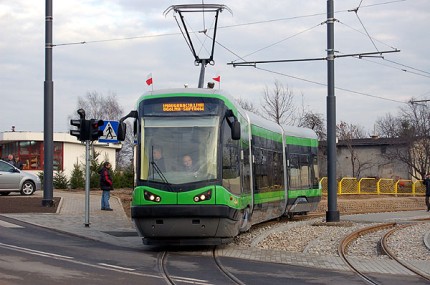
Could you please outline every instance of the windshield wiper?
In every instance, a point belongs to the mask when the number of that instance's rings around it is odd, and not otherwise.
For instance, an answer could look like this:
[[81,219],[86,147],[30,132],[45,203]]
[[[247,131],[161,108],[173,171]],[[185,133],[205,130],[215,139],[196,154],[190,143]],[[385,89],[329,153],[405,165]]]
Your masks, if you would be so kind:
[[171,192],[173,192],[173,188],[172,188],[170,183],[169,183],[159,167],[158,166],[155,161],[151,160],[153,161],[150,162],[153,168],[153,172],[152,170],[153,176],[153,180],[154,178],[154,170],[155,170],[162,180],[167,186]]

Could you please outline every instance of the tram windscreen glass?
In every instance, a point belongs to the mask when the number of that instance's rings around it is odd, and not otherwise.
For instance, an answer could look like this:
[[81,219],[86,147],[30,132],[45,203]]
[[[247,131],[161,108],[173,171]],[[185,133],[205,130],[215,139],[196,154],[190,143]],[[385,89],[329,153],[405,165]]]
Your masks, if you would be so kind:
[[141,158],[140,179],[145,180],[173,184],[181,184],[213,179],[217,178],[217,169],[216,164],[218,135],[219,117],[215,116],[208,117],[146,117],[142,118]]

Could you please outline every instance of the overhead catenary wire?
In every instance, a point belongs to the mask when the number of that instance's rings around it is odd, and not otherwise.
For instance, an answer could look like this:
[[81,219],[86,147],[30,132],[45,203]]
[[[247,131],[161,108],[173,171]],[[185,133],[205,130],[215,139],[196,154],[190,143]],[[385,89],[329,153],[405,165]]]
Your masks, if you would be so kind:
[[[326,87],[328,85],[325,83],[323,83],[299,77],[268,69],[255,66],[254,66],[256,69],[267,72],[294,79],[297,80],[313,84]],[[407,104],[407,102],[392,99],[379,96],[361,92],[356,91],[341,87],[335,87],[335,89],[355,94],[379,99],[398,103]],[[216,41],[216,45],[217,44],[240,59],[244,60],[241,56],[236,53],[222,44],[218,41]]]
[[[411,74],[423,77],[430,78],[430,75],[425,75],[430,73],[425,71],[424,71],[416,69],[412,67],[409,67],[410,68],[414,70],[419,70],[417,71],[423,72],[421,73],[412,71],[407,69],[401,68],[379,62],[369,59],[371,58],[367,58],[356,56],[353,57],[353,58],[369,62],[375,64],[380,65],[385,67],[402,71],[402,72],[411,73]],[[391,62],[391,63],[399,65],[406,67],[408,66],[398,63],[395,62],[391,60],[389,60],[384,57],[382,59],[385,61]],[[423,73],[427,73],[425,74],[421,74]]]
[[[309,31],[314,29],[319,26],[323,25],[325,23],[320,23],[320,24],[313,26],[307,29],[301,31],[293,35],[291,35],[287,37],[273,43],[269,45],[259,49],[244,56],[239,59],[242,59],[255,54],[259,52],[274,46],[292,38],[304,33],[309,32]],[[233,60],[233,62],[235,61],[237,60]]]
[[[379,99],[398,103],[407,104],[408,102],[397,100],[392,99],[379,96],[366,93],[352,90],[346,88],[335,86],[335,89],[338,90],[355,94]],[[290,75],[280,72],[258,67],[255,68],[257,69],[283,76],[302,81],[310,83],[317,85],[326,87],[328,85],[325,83],[323,83],[307,79],[302,78],[295,76]]]
[[370,40],[376,50],[379,52],[379,50],[376,45],[372,38],[367,30],[367,29],[364,24],[361,20],[358,14],[358,8],[357,8],[352,11],[354,11],[356,16],[358,20],[362,26],[367,36]]

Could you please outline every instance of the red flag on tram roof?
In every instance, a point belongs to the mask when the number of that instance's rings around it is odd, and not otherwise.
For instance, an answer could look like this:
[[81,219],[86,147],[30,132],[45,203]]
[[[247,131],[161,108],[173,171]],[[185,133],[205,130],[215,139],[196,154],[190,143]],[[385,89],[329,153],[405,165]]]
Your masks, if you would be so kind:
[[220,82],[221,78],[220,79],[220,75],[216,76],[218,77],[211,78],[215,81]]
[[149,73],[146,80],[146,83],[148,86],[153,84],[152,73]]

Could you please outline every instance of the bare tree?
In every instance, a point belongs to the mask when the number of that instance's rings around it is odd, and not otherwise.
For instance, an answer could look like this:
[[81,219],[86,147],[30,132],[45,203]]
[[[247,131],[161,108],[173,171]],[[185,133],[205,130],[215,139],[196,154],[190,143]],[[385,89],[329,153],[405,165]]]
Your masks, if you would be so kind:
[[320,141],[325,140],[326,140],[327,137],[326,130],[324,123],[324,118],[323,114],[319,113],[315,113],[312,111],[304,111],[300,118],[299,119],[298,127],[302,127],[309,128],[315,131]]
[[258,115],[260,114],[257,107],[255,107],[255,106],[252,102],[242,98],[238,98],[240,99],[236,99],[236,101],[243,109],[251,112]]
[[350,159],[352,170],[352,177],[359,177],[361,172],[367,169],[372,167],[371,159],[365,161],[361,160],[356,151],[353,145],[353,139],[365,138],[366,136],[364,129],[362,126],[351,124],[341,121],[336,127],[337,135],[338,139],[343,141],[347,148],[350,154]]
[[[96,91],[92,91],[87,93],[85,97],[78,97],[78,104],[77,109],[81,108],[85,110],[86,114],[86,119],[109,120],[118,120],[122,117],[123,113],[123,108],[119,104],[115,94],[113,93],[109,94],[108,96],[104,96]],[[133,156],[134,138],[133,132],[128,132],[126,139],[123,143],[123,146],[120,152],[118,152],[116,158],[118,167],[126,167],[130,165],[132,161]],[[75,117],[77,115],[71,115],[70,118]],[[128,129],[133,129],[130,125]]]
[[396,139],[401,142],[397,144],[388,152],[385,155],[388,159],[400,161],[408,165],[410,171],[410,175],[418,179],[423,179],[430,168],[430,109],[428,104],[414,104],[413,98],[406,106],[400,107],[397,115],[393,115],[389,114],[377,121],[377,130],[387,137]]
[[134,150],[134,146],[135,136],[133,130],[133,123],[128,121],[126,121],[126,128],[127,130],[125,140],[122,142],[123,146],[121,149],[121,151],[117,153],[117,157],[116,157],[118,165],[122,168],[125,168],[133,164]]
[[92,91],[87,93],[85,98],[78,97],[78,108],[84,109],[86,113],[86,117],[89,119],[94,118],[94,119],[109,120],[119,120],[123,114],[123,108],[119,104],[116,97],[116,94],[112,93],[107,96],[104,96],[96,91]]
[[398,125],[400,127],[401,123],[398,117],[393,116],[390,112],[383,117],[378,118],[376,121],[375,126],[376,134],[381,137],[390,138],[394,138],[399,136],[398,130],[399,131]]
[[285,88],[278,80],[275,80],[273,89],[271,90],[266,86],[264,91],[264,95],[262,107],[263,109],[263,116],[281,125],[294,125],[296,119],[295,114],[296,108],[293,103],[294,96],[293,92],[288,89],[288,87]]
[[336,127],[337,136],[339,140],[349,140],[353,139],[366,138],[366,133],[363,127],[359,125],[349,124],[343,121],[341,121]]

